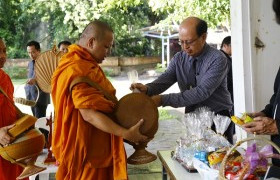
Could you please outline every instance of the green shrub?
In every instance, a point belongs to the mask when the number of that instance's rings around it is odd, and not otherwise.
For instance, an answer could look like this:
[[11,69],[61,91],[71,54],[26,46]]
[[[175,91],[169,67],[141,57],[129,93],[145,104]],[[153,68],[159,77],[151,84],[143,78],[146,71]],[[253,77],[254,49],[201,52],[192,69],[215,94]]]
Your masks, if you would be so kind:
[[21,85],[26,83],[27,79],[26,78],[24,79],[12,79],[12,83],[15,85]]
[[155,71],[159,73],[163,73],[167,68],[168,67],[163,67],[161,63],[157,63],[156,68],[155,66]]
[[5,67],[4,70],[10,77],[12,79],[26,79],[27,77],[27,68],[23,67],[13,66],[9,67]]
[[168,111],[168,110],[160,108],[158,109],[159,111],[159,120],[165,120],[172,119],[176,119],[179,118],[175,116],[170,114]]

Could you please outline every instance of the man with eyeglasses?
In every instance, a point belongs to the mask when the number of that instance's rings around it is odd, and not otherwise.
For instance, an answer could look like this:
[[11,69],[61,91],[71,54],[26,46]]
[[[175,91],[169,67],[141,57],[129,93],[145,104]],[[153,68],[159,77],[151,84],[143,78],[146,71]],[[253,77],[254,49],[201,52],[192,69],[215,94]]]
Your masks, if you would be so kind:
[[[208,107],[217,114],[223,115],[231,117],[232,103],[230,94],[227,88],[227,80],[228,66],[226,56],[220,51],[211,47],[206,43],[207,31],[207,22],[196,17],[189,17],[180,24],[179,31],[179,41],[182,49],[183,50],[175,54],[169,65],[168,69],[155,80],[152,82],[145,85],[137,83],[131,85],[131,89],[137,88],[142,92],[152,97],[158,107],[159,106],[185,107],[185,111],[186,113],[194,111],[197,107]],[[177,82],[181,91],[180,93],[160,94]],[[230,142],[233,143],[232,138],[234,130],[234,124],[231,123],[225,133],[225,135]]]

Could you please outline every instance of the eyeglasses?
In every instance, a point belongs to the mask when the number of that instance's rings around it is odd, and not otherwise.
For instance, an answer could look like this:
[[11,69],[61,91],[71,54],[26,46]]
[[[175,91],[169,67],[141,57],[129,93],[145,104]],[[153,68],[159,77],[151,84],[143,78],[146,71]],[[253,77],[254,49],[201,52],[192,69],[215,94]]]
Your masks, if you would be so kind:
[[201,37],[200,35],[199,37],[193,40],[189,41],[185,40],[186,41],[180,40],[179,40],[178,44],[182,46],[185,45],[191,45]]

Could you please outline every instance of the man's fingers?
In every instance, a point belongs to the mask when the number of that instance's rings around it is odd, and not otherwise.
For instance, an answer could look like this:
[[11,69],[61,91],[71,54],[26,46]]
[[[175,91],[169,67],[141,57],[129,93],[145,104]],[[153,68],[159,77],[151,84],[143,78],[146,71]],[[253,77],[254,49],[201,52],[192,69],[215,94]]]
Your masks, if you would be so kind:
[[132,83],[130,87],[130,88],[135,89],[133,88],[138,88],[138,84],[140,83]]
[[255,122],[249,122],[251,123],[246,123],[243,125],[241,126],[245,128],[250,128],[255,126]]
[[244,130],[253,134],[261,134],[265,132],[265,129],[264,129],[262,124],[254,124],[256,125],[245,127],[244,126]]
[[247,115],[254,118],[254,113],[247,113]]
[[254,118],[254,121],[262,121],[263,119],[262,120],[263,117],[258,116]]
[[135,88],[135,84],[131,84],[130,89],[131,90],[133,90]]
[[245,128],[245,130],[252,133],[256,131],[256,128],[255,127],[251,127],[249,128]]

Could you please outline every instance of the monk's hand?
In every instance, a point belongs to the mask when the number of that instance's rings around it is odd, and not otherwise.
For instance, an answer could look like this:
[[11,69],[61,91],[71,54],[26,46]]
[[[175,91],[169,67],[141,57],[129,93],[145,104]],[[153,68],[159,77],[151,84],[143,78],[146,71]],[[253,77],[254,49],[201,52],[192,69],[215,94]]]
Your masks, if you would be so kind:
[[131,83],[130,90],[134,91],[133,92],[138,90],[139,91],[142,93],[146,94],[147,90],[147,86],[140,83],[133,83],[132,85]]
[[3,146],[8,145],[12,140],[13,142],[13,138],[8,134],[8,130],[14,126],[16,124],[14,124],[0,128],[0,144]]
[[249,123],[244,124],[243,127],[244,130],[250,133],[262,135],[274,135],[279,134],[278,129],[276,123],[277,122],[273,119],[268,117],[258,116],[253,119],[255,120]]
[[131,142],[136,144],[136,145],[140,143],[138,142],[146,142],[148,139],[148,137],[140,133],[140,129],[141,125],[145,122],[144,121],[142,118],[138,123],[130,128],[129,129],[125,137],[124,138]]
[[32,85],[34,85],[36,83],[36,79],[32,78],[27,80],[27,84]]

